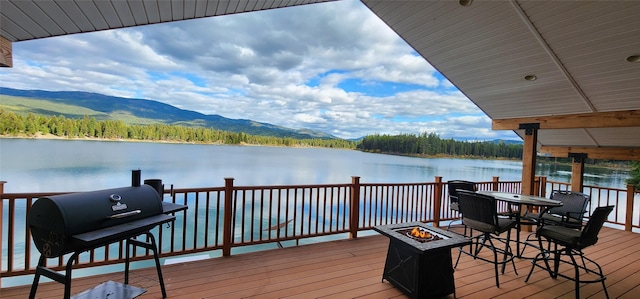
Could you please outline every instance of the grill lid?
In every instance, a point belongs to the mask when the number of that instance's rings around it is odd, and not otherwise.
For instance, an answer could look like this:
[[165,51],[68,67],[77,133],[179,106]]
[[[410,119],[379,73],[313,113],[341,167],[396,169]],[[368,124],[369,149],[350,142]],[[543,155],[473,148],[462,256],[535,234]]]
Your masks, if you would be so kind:
[[[115,238],[129,230],[150,229],[150,224],[140,220],[159,215],[168,216],[163,214],[163,204],[160,196],[153,187],[146,185],[141,185],[136,187],[128,187],[66,194],[39,198],[32,206],[28,216],[28,223],[31,230],[34,242],[39,251],[49,257],[56,256],[75,250],[72,245],[71,238],[76,235],[99,230],[103,230],[103,239],[108,237],[108,231],[104,228],[121,227],[115,231],[111,230]],[[170,221],[165,219],[155,219],[159,221]]]

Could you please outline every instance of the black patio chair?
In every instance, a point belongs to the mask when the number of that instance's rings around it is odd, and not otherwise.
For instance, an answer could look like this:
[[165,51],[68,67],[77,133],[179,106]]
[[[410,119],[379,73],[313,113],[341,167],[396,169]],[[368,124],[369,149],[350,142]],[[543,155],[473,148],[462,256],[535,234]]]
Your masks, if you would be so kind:
[[[511,233],[511,229],[516,227],[516,221],[512,219],[498,217],[497,206],[495,197],[464,190],[458,190],[458,198],[460,207],[462,211],[462,218],[463,224],[474,230],[481,232],[480,235],[473,237],[472,245],[475,245],[475,250],[471,254],[475,259],[479,259],[494,264],[496,282],[496,286],[499,287],[499,282],[498,265],[502,265],[501,273],[504,274],[507,263],[511,262],[517,275],[517,272],[514,261],[514,255],[509,245]],[[479,255],[483,248],[487,248],[492,251],[493,256],[492,260]],[[494,244],[494,240],[499,242],[504,243],[504,248],[499,248]],[[463,251],[460,247],[460,252],[456,263],[456,267]],[[506,232],[507,234],[506,238],[499,237],[499,235]],[[503,256],[502,260],[498,260],[498,253]]]
[[543,223],[555,225],[559,225],[578,229],[582,228],[584,216],[587,212],[587,207],[590,201],[590,196],[584,193],[561,190],[554,190],[549,198],[560,201],[564,204],[559,207],[554,207],[540,213],[528,213],[523,216],[524,219],[529,220],[540,225]]
[[[462,214],[459,205],[457,189],[458,190],[476,191],[476,185],[474,182],[462,180],[453,180],[447,182],[448,192],[450,203],[450,210],[457,212],[461,218]],[[453,220],[447,225],[447,230],[450,230],[452,223],[458,220]],[[467,234],[467,228],[465,225],[463,234],[466,236]]]
[[[550,199],[561,201],[563,205],[559,207],[554,207],[541,212],[542,213],[530,212],[527,211],[522,217],[521,224],[528,224],[535,225],[539,227],[546,224],[553,225],[558,225],[578,229],[579,229],[583,226],[584,216],[587,212],[587,207],[590,201],[590,196],[583,193],[564,190],[554,190],[551,194]],[[535,232],[528,235],[522,250],[524,252],[525,248],[529,245],[532,238],[535,234]]]
[[[598,234],[607,218],[614,208],[614,206],[597,207],[582,230],[560,225],[544,225],[538,229],[536,233],[541,251],[536,256],[532,262],[532,266],[525,282],[529,280],[535,267],[541,268],[547,271],[554,280],[559,276],[571,280],[575,281],[575,298],[580,299],[579,293],[580,283],[594,283],[601,282],[607,299],[609,297],[604,280],[606,279],[599,264],[593,260],[584,256],[583,249],[596,244],[598,240]],[[569,276],[559,271],[560,264],[571,264],[574,269],[574,276]],[[595,279],[580,279],[580,268],[596,277]],[[545,239],[550,243],[548,249],[543,249],[543,239]],[[575,256],[579,256],[584,264],[580,265],[576,262]],[[549,264],[549,260],[553,255],[553,270]],[[594,267],[587,267],[585,260],[589,261]],[[541,260],[544,260],[544,266],[537,263]],[[560,258],[563,256],[568,256],[570,260]],[[550,248],[553,244],[553,250]]]

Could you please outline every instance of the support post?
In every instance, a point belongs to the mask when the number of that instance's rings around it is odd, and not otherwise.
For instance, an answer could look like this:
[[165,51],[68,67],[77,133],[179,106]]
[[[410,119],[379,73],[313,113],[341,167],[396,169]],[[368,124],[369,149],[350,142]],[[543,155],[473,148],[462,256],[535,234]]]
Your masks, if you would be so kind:
[[13,67],[12,54],[12,42],[2,36],[0,36],[0,67]]
[[635,186],[631,184],[627,185],[626,206],[625,228],[626,231],[632,231],[633,223],[634,204]]
[[567,154],[569,158],[572,158],[572,165],[571,186],[571,190],[575,192],[583,192],[584,163],[587,158],[587,153],[571,153],[571,152]]
[[357,176],[352,176],[351,192],[350,205],[349,221],[350,229],[350,238],[357,238],[357,235],[359,227],[359,220],[360,184],[359,182],[361,177]]
[[433,213],[434,221],[434,225],[435,227],[439,227],[439,223],[441,218],[441,211],[443,196],[444,192],[443,191],[444,185],[442,181],[442,176],[435,176],[435,180],[434,199],[434,209]]
[[534,187],[535,171],[537,151],[537,135],[539,127],[539,123],[527,123],[519,125],[519,129],[524,129],[525,131],[522,162],[523,163],[522,174],[522,194],[533,195],[534,193]]
[[[2,219],[4,202],[3,198],[4,190],[4,185],[7,181],[0,181],[0,248],[4,248],[3,240],[3,227],[2,223],[3,223]],[[0,269],[2,269],[2,259],[0,259]],[[0,280],[0,288],[2,287],[1,278]]]
[[499,191],[499,176],[493,176],[492,185],[492,191]]
[[225,186],[224,207],[223,230],[223,246],[222,250],[223,252],[223,256],[231,256],[232,238],[232,216],[233,206],[232,202],[233,196],[233,184],[234,178],[225,178]]

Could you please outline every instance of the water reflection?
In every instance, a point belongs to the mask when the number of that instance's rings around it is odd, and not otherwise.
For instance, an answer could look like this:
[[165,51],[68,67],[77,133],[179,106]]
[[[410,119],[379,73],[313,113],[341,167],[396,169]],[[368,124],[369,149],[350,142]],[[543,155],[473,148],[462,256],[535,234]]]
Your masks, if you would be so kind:
[[[359,176],[364,183],[433,182],[436,176],[442,176],[444,181],[458,179],[474,181],[489,181],[495,176],[499,176],[501,180],[520,181],[522,162],[512,161],[439,158],[432,159],[365,153],[357,151],[316,148],[297,148],[184,144],[62,140],[12,139],[0,139],[0,180],[9,181],[5,186],[5,192],[31,192],[86,191],[126,186],[131,183],[130,172],[134,169],[142,169],[142,179],[162,179],[166,186],[173,184],[177,188],[223,186],[225,177],[234,177],[236,185],[338,184],[351,182],[351,176]],[[586,168],[585,184],[623,188],[628,172],[598,168]],[[537,165],[537,175],[546,175],[549,180],[568,182],[570,178],[570,165],[549,163]]]
[[[587,185],[608,187],[625,189],[626,187],[625,180],[629,178],[629,172],[624,170],[599,167],[593,167],[585,166],[585,172],[583,178],[583,184]],[[536,167],[536,173],[539,175],[547,175],[548,180],[569,182],[571,177],[572,169],[571,165],[556,163],[539,163]]]

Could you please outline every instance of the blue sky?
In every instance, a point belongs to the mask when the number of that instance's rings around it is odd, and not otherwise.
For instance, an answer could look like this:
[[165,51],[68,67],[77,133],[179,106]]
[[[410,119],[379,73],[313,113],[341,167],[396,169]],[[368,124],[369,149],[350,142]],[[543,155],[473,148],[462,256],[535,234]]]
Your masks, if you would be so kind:
[[185,109],[232,118],[248,119],[293,128],[306,128],[331,134],[343,138],[356,138],[371,134],[436,133],[444,138],[489,140],[498,138],[519,139],[512,131],[491,131],[491,120],[358,0],[341,1],[240,14],[19,42],[13,44],[14,67],[0,69],[0,86],[20,89],[67,90],[94,92],[114,96],[155,100]]

